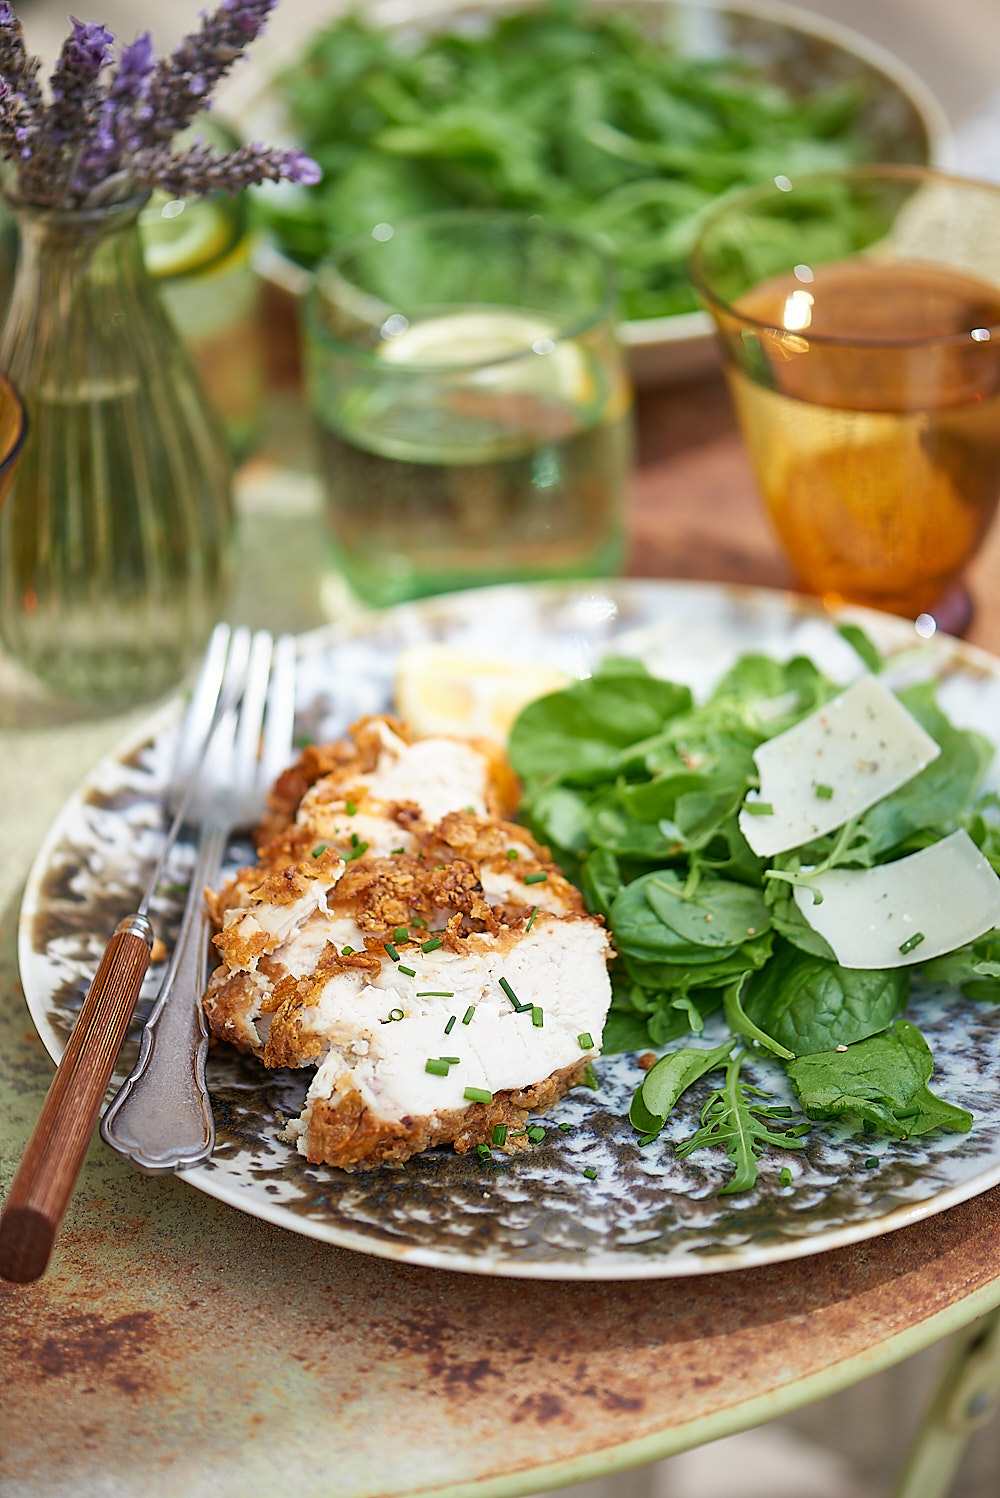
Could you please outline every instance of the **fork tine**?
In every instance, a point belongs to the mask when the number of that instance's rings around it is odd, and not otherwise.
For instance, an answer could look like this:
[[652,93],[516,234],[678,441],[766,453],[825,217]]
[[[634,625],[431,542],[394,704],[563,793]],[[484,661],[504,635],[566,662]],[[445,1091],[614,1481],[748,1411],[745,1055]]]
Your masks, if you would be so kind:
[[231,632],[227,623],[220,623],[213,630],[182,725],[170,785],[170,800],[177,799],[183,787],[191,778],[221,694]]
[[292,758],[295,700],[296,645],[294,637],[286,634],[280,637],[274,646],[262,744],[257,776],[257,787],[260,792],[266,794],[279,773],[286,768]]
[[213,733],[202,764],[199,779],[203,784],[226,784],[230,773],[234,739],[237,725],[237,705],[245,684],[251,645],[251,633],[245,626],[232,631],[220,697],[230,703],[229,709],[224,712]]
[[241,792],[252,790],[256,783],[256,770],[261,748],[261,734],[264,715],[272,653],[272,638],[269,632],[261,630],[253,636],[243,698],[241,705],[235,746],[234,779]]

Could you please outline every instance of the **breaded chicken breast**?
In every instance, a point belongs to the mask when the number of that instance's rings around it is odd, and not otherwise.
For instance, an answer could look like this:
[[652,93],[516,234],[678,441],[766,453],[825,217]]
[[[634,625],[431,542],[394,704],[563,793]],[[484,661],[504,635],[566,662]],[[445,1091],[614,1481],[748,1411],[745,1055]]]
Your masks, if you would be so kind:
[[353,1169],[403,1161],[429,1146],[450,1142],[459,1150],[494,1141],[495,1125],[508,1125],[503,1148],[521,1149],[528,1112],[548,1106],[575,1084],[598,1049],[610,998],[608,938],[601,919],[587,915],[580,895],[525,829],[506,819],[516,807],[518,784],[495,744],[441,737],[412,740],[403,725],[387,717],[362,720],[337,744],[310,748],[277,784],[259,861],[210,897],[221,964],[210,980],[204,1003],[213,1035],[257,1056],[266,1067],[316,1067],[302,1116],[289,1125],[288,1136],[310,1161]]

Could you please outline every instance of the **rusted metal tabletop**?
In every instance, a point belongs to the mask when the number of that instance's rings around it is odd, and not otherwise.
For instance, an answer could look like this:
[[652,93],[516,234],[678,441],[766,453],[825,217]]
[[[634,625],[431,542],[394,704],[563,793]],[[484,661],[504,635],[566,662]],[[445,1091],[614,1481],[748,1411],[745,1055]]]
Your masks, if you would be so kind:
[[[0,1284],[0,1491],[8,1498],[70,1494],[374,1498],[378,1495],[517,1494],[619,1470],[762,1421],[857,1381],[923,1348],[1000,1304],[999,1190],[882,1239],[784,1265],[686,1280],[574,1285],[497,1279],[404,1267],[293,1236],[208,1199],[176,1179],[141,1177],[96,1141],[91,1150],[48,1276],[31,1287]],[[640,464],[634,492],[632,571],[646,575],[734,579],[783,586],[790,580],[758,509],[721,384],[713,381],[642,398]],[[52,1073],[20,995],[13,946],[19,889],[45,826],[87,762],[120,735],[124,720],[66,726],[8,712],[0,730],[0,1162],[0,1192],[7,1185]],[[318,519],[301,484],[284,491],[265,457],[245,476],[246,581],[236,613],[284,612],[279,624],[305,625],[316,600],[299,570],[294,605],[273,595],[276,533],[289,547],[277,573],[316,553]],[[973,571],[979,609],[971,637],[1000,648],[1000,609],[991,580],[1000,574],[1000,536],[995,532]],[[277,522],[268,491],[284,504]]]

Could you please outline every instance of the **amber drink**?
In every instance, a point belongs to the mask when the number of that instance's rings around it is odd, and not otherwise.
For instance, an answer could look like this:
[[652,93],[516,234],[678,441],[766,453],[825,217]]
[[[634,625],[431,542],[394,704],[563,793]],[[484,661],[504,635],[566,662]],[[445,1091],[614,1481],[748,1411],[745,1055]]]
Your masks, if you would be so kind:
[[[1000,259],[993,273],[996,237],[981,239],[992,214],[1000,235],[1000,191],[905,167],[847,174],[848,188],[825,204],[838,218],[839,234],[822,236],[823,198],[815,192],[816,179],[748,194],[740,231],[708,245],[708,258],[728,281],[729,296],[708,299],[723,342],[726,375],[763,499],[780,540],[803,585],[833,602],[847,599],[913,617],[928,613],[946,628],[964,628],[970,611],[961,578],[994,517],[1000,492]],[[769,196],[792,264],[780,270],[772,257],[782,235],[767,237],[776,219],[765,210]],[[776,273],[755,277],[763,257],[745,249],[745,235],[768,239],[763,265]],[[850,248],[851,237],[863,241],[857,252],[824,260],[824,253]]]

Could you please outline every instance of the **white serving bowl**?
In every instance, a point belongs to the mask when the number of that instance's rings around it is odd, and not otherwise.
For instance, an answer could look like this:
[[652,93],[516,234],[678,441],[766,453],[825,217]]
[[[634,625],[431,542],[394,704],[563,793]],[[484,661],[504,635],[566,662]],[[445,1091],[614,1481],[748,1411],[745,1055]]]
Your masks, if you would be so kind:
[[[710,0],[594,0],[594,8],[627,9],[660,31],[664,24],[682,54],[708,57],[737,54],[750,59],[763,75],[800,94],[863,78],[868,96],[858,116],[872,143],[872,160],[940,164],[946,160],[950,133],[943,110],[925,84],[887,50],[839,24],[772,0],[746,0],[743,4],[723,5]],[[681,314],[622,322],[620,330],[636,385],[667,384],[695,377],[714,368],[717,356],[709,315],[699,310]],[[430,34],[476,23],[475,19],[523,9],[538,0],[479,0],[376,0],[365,8],[365,21],[401,32]],[[226,113],[245,137],[294,144],[294,135],[278,94],[267,82],[250,74],[242,91],[231,90],[225,102]],[[308,289],[312,276],[273,245],[263,244],[258,263],[265,278],[296,296]],[[272,77],[302,51],[302,38],[281,57],[268,59]]]

